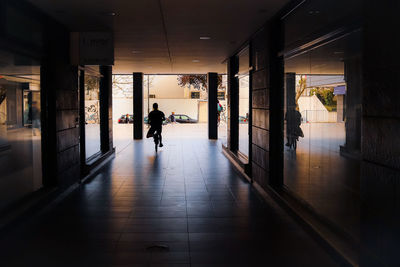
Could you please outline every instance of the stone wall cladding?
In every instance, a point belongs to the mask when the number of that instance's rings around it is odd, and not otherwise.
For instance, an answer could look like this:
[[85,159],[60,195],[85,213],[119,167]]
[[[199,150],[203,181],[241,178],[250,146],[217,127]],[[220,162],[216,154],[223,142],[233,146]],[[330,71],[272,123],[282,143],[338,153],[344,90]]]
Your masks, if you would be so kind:
[[264,188],[268,187],[269,181],[269,133],[269,118],[270,114],[269,103],[270,103],[268,71],[268,44],[267,40],[268,33],[266,29],[262,29],[252,40],[253,69],[252,76],[252,112],[253,116],[252,123],[252,177],[258,184]]

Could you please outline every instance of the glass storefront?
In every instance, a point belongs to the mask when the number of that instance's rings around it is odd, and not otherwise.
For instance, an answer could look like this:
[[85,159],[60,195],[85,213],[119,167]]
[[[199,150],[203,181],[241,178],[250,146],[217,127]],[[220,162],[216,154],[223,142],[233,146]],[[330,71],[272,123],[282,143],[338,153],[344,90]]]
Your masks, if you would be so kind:
[[0,50],[0,175],[0,210],[17,201],[42,187],[41,122],[40,79],[40,63],[30,58],[6,52]]
[[284,183],[288,190],[301,199],[306,201],[312,208],[316,212],[342,228],[355,239],[358,239],[359,213],[359,185],[360,173],[359,164],[361,137],[361,89],[360,32],[356,32],[327,44],[308,51],[285,59],[285,103],[284,114],[285,118]]
[[113,75],[112,89],[113,98],[112,96],[113,105],[113,143],[117,150],[117,151],[121,150],[131,143],[133,137],[133,74],[129,75]]
[[100,142],[100,100],[99,96],[100,88],[100,75],[97,68],[90,68],[86,67],[85,72],[85,95],[85,141],[86,159],[89,159],[100,152],[101,148]]
[[238,82],[239,84],[239,116],[238,120],[239,126],[239,151],[247,157],[249,156],[249,127],[248,123],[249,119],[249,96],[250,92],[249,83],[249,48],[247,47],[240,52],[238,56],[239,62]]
[[224,146],[227,146],[228,128],[227,126],[228,122],[228,92],[227,79],[227,75],[223,74],[224,75],[220,75],[221,84],[220,84],[218,89],[217,98],[222,107],[222,109],[220,113],[220,121],[218,127],[218,138]]

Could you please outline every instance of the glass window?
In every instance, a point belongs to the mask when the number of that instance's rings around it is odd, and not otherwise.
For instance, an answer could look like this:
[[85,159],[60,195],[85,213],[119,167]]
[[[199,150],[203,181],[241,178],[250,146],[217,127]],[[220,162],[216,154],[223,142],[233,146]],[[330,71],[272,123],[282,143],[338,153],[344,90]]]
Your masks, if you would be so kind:
[[200,92],[191,92],[191,98],[194,99],[200,99]]
[[249,127],[248,123],[249,113],[249,89],[250,91],[249,84],[249,48],[245,48],[239,55],[239,71],[238,75],[239,83],[239,140],[239,151],[247,157],[249,156]]
[[[10,204],[35,191],[42,187],[41,136],[41,112],[40,89],[40,63],[30,58],[26,58],[22,56],[5,52],[0,50],[0,164],[0,210],[4,209]],[[20,59],[17,65],[16,58]]]
[[85,73],[85,137],[86,159],[89,159],[100,152],[100,113],[99,88],[100,78],[97,67],[97,71],[94,67],[90,69],[86,66]]
[[[133,137],[133,117],[127,124],[126,115],[131,113],[131,116],[134,116],[133,111],[133,74],[130,75],[113,75],[112,89],[113,91],[112,103],[113,121],[113,145],[116,147],[117,151],[127,146],[131,141]],[[121,121],[117,121],[122,115]]]
[[227,76],[228,75],[224,74],[223,75],[219,75],[218,80],[219,78],[218,99],[219,103],[222,107],[222,111],[220,113],[220,119],[218,127],[218,138],[222,143],[223,145],[227,146],[227,135],[228,137],[227,130],[228,117],[227,112],[228,114],[227,107],[227,97],[226,97],[228,93],[227,90]]
[[358,240],[359,200],[359,161],[361,138],[361,86],[360,33],[358,32],[297,56],[285,59],[285,138],[284,161],[284,182],[288,189],[307,202],[314,210],[342,228],[350,235]]

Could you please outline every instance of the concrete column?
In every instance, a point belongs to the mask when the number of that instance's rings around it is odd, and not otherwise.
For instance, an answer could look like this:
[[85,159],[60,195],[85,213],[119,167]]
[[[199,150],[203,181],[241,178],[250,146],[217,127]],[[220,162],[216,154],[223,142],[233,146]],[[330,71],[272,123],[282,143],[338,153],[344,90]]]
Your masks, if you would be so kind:
[[85,115],[85,73],[84,69],[80,69],[79,72],[78,78],[79,80],[78,84],[79,84],[79,118],[79,131],[80,139],[79,137],[80,145],[80,156],[81,176],[83,177],[87,174],[86,167],[86,151],[85,124],[86,122]]
[[362,65],[360,56],[354,56],[354,57],[346,59],[344,63],[345,65],[345,78],[347,86],[346,91],[345,101],[346,119],[345,123],[346,125],[346,140],[345,145],[341,147],[341,153],[348,156],[358,159],[362,158],[361,157],[361,125],[362,115],[361,111],[362,95]]
[[235,76],[238,72],[238,60],[236,56],[233,56],[228,59],[228,120],[228,147],[232,152],[236,152],[238,149],[239,121],[238,123],[239,115],[239,87],[238,78]]
[[344,103],[345,99],[345,95],[337,95],[337,122],[343,122],[345,117],[345,107]]
[[100,124],[101,146],[101,152],[106,153],[112,149],[112,66],[100,66],[100,73],[102,77],[100,81]]
[[133,104],[134,122],[133,133],[134,139],[143,139],[143,73],[133,73],[133,99],[134,103]]
[[295,99],[296,97],[296,73],[286,73],[285,76],[286,96],[286,106],[285,115],[288,110],[297,108],[296,107]]
[[217,113],[217,103],[218,81],[218,74],[216,73],[208,73],[207,75],[208,101],[208,135],[209,139],[218,139]]

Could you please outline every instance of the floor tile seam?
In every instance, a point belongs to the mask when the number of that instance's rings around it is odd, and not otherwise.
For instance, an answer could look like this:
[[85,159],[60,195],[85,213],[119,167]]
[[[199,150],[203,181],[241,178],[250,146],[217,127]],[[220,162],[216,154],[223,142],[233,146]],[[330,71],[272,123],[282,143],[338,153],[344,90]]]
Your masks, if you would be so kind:
[[[119,185],[117,190],[112,194],[112,198],[118,197],[117,196],[118,192],[120,191],[123,186],[123,185],[127,179],[126,177],[123,182],[122,181],[120,185]],[[112,177],[109,177],[109,179],[112,179]]]
[[114,245],[113,252],[114,253],[116,253],[118,249],[118,245],[121,239],[122,235],[124,232],[120,232],[116,241]]
[[230,193],[233,198],[237,208],[238,206],[239,208],[239,204],[237,199],[233,193],[230,186],[229,188],[228,186],[228,189]]
[[[164,179],[163,177],[163,185],[161,195],[160,201],[160,205],[161,207],[163,197],[166,184],[166,180],[168,172],[168,171],[166,171],[165,171],[163,175]],[[168,169],[170,162],[170,157],[171,159],[170,153],[168,153],[167,164],[166,168]]]
[[[186,206],[185,204],[186,212],[186,224],[187,240],[188,250],[189,262],[189,266],[192,266],[191,251],[189,235],[189,224],[188,213],[187,196],[186,181],[186,177],[184,174],[184,184],[185,200]],[[183,152],[183,145],[181,145],[181,152]]]
[[207,191],[208,193],[209,191],[209,190],[204,178],[204,174],[202,166],[200,163],[199,159],[197,154],[195,152],[195,158],[197,162],[197,164],[199,167],[201,175],[203,182],[204,185]]

